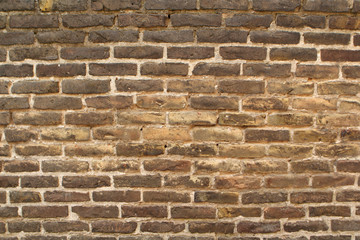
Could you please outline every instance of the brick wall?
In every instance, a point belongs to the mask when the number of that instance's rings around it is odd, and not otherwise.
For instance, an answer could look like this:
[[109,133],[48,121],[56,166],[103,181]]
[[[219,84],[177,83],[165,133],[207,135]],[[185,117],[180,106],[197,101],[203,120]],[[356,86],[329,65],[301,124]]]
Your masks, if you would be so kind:
[[359,0],[0,0],[0,189],[0,240],[211,240],[360,240],[360,160],[360,127],[360,35]]

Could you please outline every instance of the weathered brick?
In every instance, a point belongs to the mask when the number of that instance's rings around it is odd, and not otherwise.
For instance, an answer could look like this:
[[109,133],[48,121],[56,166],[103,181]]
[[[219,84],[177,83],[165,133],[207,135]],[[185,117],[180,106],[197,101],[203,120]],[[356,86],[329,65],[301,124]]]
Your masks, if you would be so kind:
[[164,113],[156,112],[119,112],[117,116],[118,118],[118,123],[121,124],[164,124],[165,122],[165,115]]
[[307,27],[316,28],[325,28],[326,19],[325,16],[309,15],[300,16],[296,15],[289,15],[279,14],[276,19],[276,23],[278,26],[294,28],[301,28],[307,26]]
[[287,232],[297,232],[303,230],[301,231],[312,232],[325,231],[329,229],[329,228],[326,223],[327,222],[321,221],[299,221],[297,222],[289,222],[284,224],[284,230]]
[[226,18],[225,23],[226,21],[226,26],[235,27],[240,27],[253,28],[257,28],[261,27],[266,28],[270,27],[271,22],[273,21],[273,17],[270,15],[262,15],[248,14],[244,13],[246,14],[235,14],[231,17],[230,18]]
[[7,199],[7,193],[5,191],[1,191],[0,194],[0,203],[6,203]]
[[195,202],[205,202],[209,203],[228,204],[234,204],[238,202],[239,197],[238,193],[232,192],[228,193],[209,191],[207,192],[195,192],[194,199]]
[[360,106],[358,101],[356,100],[358,99],[347,99],[340,102],[339,110],[342,112],[358,112],[359,110],[359,106]]
[[323,206],[319,207],[310,207],[309,210],[309,215],[310,217],[321,216],[337,216],[350,217],[351,213],[350,212],[350,208],[346,206]]
[[57,49],[50,47],[42,47],[40,48],[36,47],[34,48],[15,48],[9,51],[10,60],[13,61],[22,61],[26,59],[43,60],[57,60],[58,58],[58,54]]
[[336,45],[334,44],[343,45],[348,45],[350,41],[350,35],[348,34],[334,33],[318,33],[306,32],[308,33],[304,33],[304,41],[305,43],[309,43],[327,45]]
[[59,82],[55,81],[49,81],[29,80],[31,81],[25,80],[27,81],[17,81],[12,84],[11,92],[13,93],[20,94],[32,93],[37,94],[58,93],[59,91]]
[[202,207],[184,206],[181,206],[177,207],[171,207],[171,217],[175,219],[215,219],[216,211],[216,209],[212,207]]
[[192,135],[194,140],[197,141],[217,141],[221,142],[223,141],[228,142],[232,142],[241,141],[243,138],[243,134],[241,130],[240,129],[232,128],[219,127],[209,128],[202,128],[198,127],[192,129]]
[[189,0],[185,1],[177,0],[147,0],[145,4],[145,9],[152,10],[192,10],[196,9],[196,0]]
[[190,141],[191,137],[189,133],[189,129],[185,128],[144,128],[143,131],[143,135],[144,139],[149,140],[160,140],[179,141]]
[[313,150],[313,146],[290,145],[272,145],[269,147],[268,154],[269,156],[281,158],[287,158],[300,159],[309,158],[312,154]]
[[77,125],[89,125],[87,126],[103,125],[112,124],[114,120],[114,118],[113,114],[109,112],[99,113],[94,112],[91,112],[87,113],[69,113],[65,114],[65,120],[66,124]]
[[8,125],[10,122],[10,113],[8,112],[1,112],[0,115],[0,125]]
[[284,111],[288,109],[288,105],[289,99],[287,98],[245,98],[247,99],[243,99],[242,104],[243,109],[245,110],[252,111],[250,110],[260,111],[277,110]]
[[98,76],[109,76],[122,75],[120,76],[127,75],[136,75],[137,69],[137,68],[136,64],[128,63],[108,63],[104,64],[98,63],[91,63],[89,66],[89,72],[91,75]]
[[170,15],[170,19],[173,26],[177,27],[178,26],[191,26],[195,27],[200,26],[217,27],[221,26],[221,22],[222,18],[221,14],[208,14],[205,13],[201,14],[174,14]]
[[308,203],[315,203],[332,202],[332,199],[333,193],[328,191],[326,192],[295,192],[290,194],[290,202],[293,203],[299,204]]
[[334,187],[342,186],[353,185],[355,181],[355,178],[352,176],[342,175],[339,174],[335,175],[325,175],[313,176],[312,186],[315,188],[322,188],[331,186]]
[[347,235],[340,235],[336,236],[330,235],[326,235],[322,236],[312,236],[311,235],[310,240],[351,240],[351,236]]
[[4,49],[0,48],[0,62],[5,62],[6,60],[7,55],[7,51]]
[[334,231],[359,231],[360,229],[360,221],[356,221],[352,220],[351,221],[347,220],[332,220],[331,223],[331,229]]
[[138,191],[134,191],[128,190],[130,191],[109,191],[93,192],[93,200],[97,202],[135,202],[140,201],[140,192]]
[[234,30],[214,29],[200,29],[196,31],[198,43],[199,42],[222,43],[229,43],[233,42],[242,43],[246,43],[247,39],[248,32],[246,31],[238,30]]
[[255,76],[276,77],[290,77],[291,75],[291,65],[289,64],[274,64],[254,63],[245,63],[243,66],[243,75],[248,76]]
[[120,109],[128,108],[133,104],[133,100],[131,96],[125,96],[117,95],[115,96],[103,96],[86,98],[85,100],[87,107],[92,108],[103,109],[107,109],[111,108]]
[[359,191],[351,190],[346,190],[344,191],[338,192],[336,195],[336,200],[340,202],[355,202],[359,201],[360,197],[360,193]]
[[112,155],[114,154],[114,151],[113,146],[109,145],[105,145],[99,144],[95,145],[90,144],[86,145],[69,145],[65,147],[65,155],[68,156],[78,156],[99,157],[103,156]]
[[108,176],[64,176],[62,182],[62,186],[66,188],[97,188],[101,187],[110,186],[110,177]]
[[47,188],[56,187],[59,185],[57,177],[47,176],[23,176],[25,177],[21,177],[21,187],[26,188]]
[[300,34],[296,32],[278,31],[252,31],[250,34],[250,40],[254,43],[275,44],[298,44],[300,40]]
[[165,176],[164,181],[165,179],[165,181],[164,185],[168,187],[183,188],[206,188],[209,186],[210,182],[209,178],[205,177],[185,176],[173,176],[169,175],[171,176]]
[[23,217],[28,218],[52,218],[67,217],[68,215],[68,207],[66,206],[24,206],[23,208],[22,206],[22,211]]
[[93,137],[94,139],[107,140],[138,140],[140,137],[140,129],[138,128],[115,128],[111,127],[113,128],[98,128],[93,130]]
[[62,154],[62,150],[60,145],[47,145],[33,144],[31,145],[19,145],[15,147],[15,150],[16,154],[23,156],[32,156],[36,155],[41,156],[55,156],[60,155]]
[[92,232],[99,233],[123,233],[127,234],[132,233],[136,230],[137,224],[136,222],[129,222],[111,221],[96,221],[91,223],[92,228]]
[[63,221],[59,222],[45,222],[44,221],[43,226],[46,232],[54,233],[58,233],[74,231],[89,231],[89,226],[86,222],[76,221]]
[[261,209],[256,207],[252,208],[244,208],[230,207],[227,207],[223,208],[218,208],[218,214],[219,218],[234,218],[239,216],[248,217],[260,217],[261,215]]
[[278,81],[272,80],[274,81],[268,81],[267,88],[267,89],[269,93],[273,93],[285,95],[312,95],[314,91],[314,83],[300,82],[292,82],[294,81],[288,82]]
[[118,17],[118,26],[121,27],[125,27],[129,26],[145,28],[154,27],[164,27],[166,26],[166,22],[167,16],[163,14],[145,14],[131,13],[129,14],[119,14]]
[[290,207],[268,207],[264,209],[264,218],[267,219],[271,219],[290,218],[300,218],[305,217],[305,212],[303,208],[299,207],[292,207],[288,206]]
[[[77,31],[40,31],[42,32],[37,32],[36,35],[37,40],[41,43],[47,44],[54,43],[65,43],[70,44],[83,43],[85,39],[85,32]],[[33,42],[32,40],[31,43]]]
[[344,50],[326,49],[322,49],[321,52],[321,60],[324,61],[337,61],[335,62],[344,61],[351,61],[353,62],[360,61],[360,51],[356,50]]
[[260,188],[261,183],[259,178],[250,176],[242,176],[226,177],[220,176],[215,178],[215,188],[220,189],[256,189]]
[[30,77],[34,76],[33,67],[33,65],[26,64],[18,65],[2,64],[4,65],[0,65],[0,77]]
[[190,106],[195,109],[199,109],[218,110],[226,110],[224,109],[231,110],[237,110],[239,107],[239,99],[236,97],[228,97],[224,96],[212,97],[203,96],[201,97],[191,97],[190,100]]
[[317,50],[314,48],[272,48],[270,51],[270,59],[273,60],[287,61],[288,60],[309,61],[315,61],[317,58]]
[[82,107],[82,103],[81,98],[75,97],[55,96],[46,96],[42,97],[38,96],[34,98],[34,102],[33,107],[36,109],[45,109],[58,110],[77,109],[81,109]]
[[178,160],[180,161],[175,160],[159,159],[155,160],[148,160],[144,161],[143,165],[145,170],[148,171],[165,171],[184,172],[189,172],[191,167],[191,162],[183,160]]
[[15,45],[19,44],[28,45],[33,44],[35,39],[34,34],[35,33],[29,32],[1,32],[0,35],[0,45]]
[[203,59],[210,58],[214,57],[214,48],[208,47],[169,47],[167,50],[167,57],[171,59]]
[[265,186],[268,188],[303,188],[307,187],[309,182],[309,178],[307,177],[299,176],[293,175],[295,176],[289,176],[283,175],[285,176],[281,176],[267,177],[265,180]]
[[266,222],[262,222],[244,221],[240,221],[237,226],[237,229],[238,233],[272,233],[279,232],[280,230],[280,222],[276,221]]
[[62,22],[64,26],[64,27],[71,28],[79,28],[90,27],[101,26],[106,27],[113,26],[114,24],[114,18],[116,18],[112,15],[104,15],[98,14],[94,15],[82,14],[68,14],[62,16]]
[[354,157],[358,156],[359,152],[359,147],[356,145],[335,144],[330,144],[332,145],[318,145],[315,149],[315,154],[318,156],[334,158],[350,157]]
[[328,82],[318,83],[318,94],[323,95],[328,95],[332,94],[341,95],[356,95],[360,90],[360,85],[355,83],[339,81],[334,81],[336,82],[331,81],[333,82]]
[[35,161],[27,161],[21,160],[23,161],[14,160],[10,160],[12,161],[8,161],[4,162],[3,167],[5,172],[35,172],[39,171],[39,163]]
[[139,37],[139,32],[134,30],[119,30],[121,31],[115,30],[100,30],[96,31],[91,31],[89,34],[89,41],[91,42],[98,43],[119,42],[137,42]]
[[339,114],[334,113],[330,114],[320,114],[317,118],[317,124],[320,126],[322,126],[326,124],[328,126],[335,127],[339,127],[339,126],[343,127],[358,126],[359,124],[359,119],[357,115],[351,114]]
[[117,58],[136,58],[155,59],[162,58],[163,56],[163,49],[162,47],[148,46],[140,46],[136,47],[115,47],[114,50],[114,57]]
[[21,221],[17,221],[15,222],[8,222],[8,229],[10,233],[30,232],[40,232],[41,230],[41,223],[39,222],[29,222],[25,221],[19,222]]
[[311,126],[313,123],[313,117],[311,114],[299,113],[280,113],[278,114],[272,114],[268,116],[268,123],[269,125],[280,126]]
[[103,161],[99,160],[101,161],[93,161],[92,164],[92,169],[96,170],[94,171],[112,172],[110,171],[129,172],[138,172],[140,167],[139,163],[136,161],[131,160],[127,161],[121,160],[111,160]]
[[264,60],[266,57],[266,49],[261,47],[220,47],[220,55],[225,59],[236,59],[255,60]]
[[295,109],[301,109],[317,111],[318,110],[336,110],[337,108],[337,100],[335,99],[312,98],[295,98],[293,101],[292,107]]
[[203,9],[222,9],[241,10],[247,10],[248,8],[248,0],[220,0],[216,1],[208,0],[200,0],[200,8]]
[[169,80],[167,84],[167,91],[170,92],[179,92],[200,93],[213,93],[215,90],[215,82],[210,80],[209,81],[197,80]]
[[114,176],[114,181],[115,187],[140,187],[151,188],[160,187],[161,185],[161,176],[157,174],[158,175],[138,175],[118,176]]
[[36,68],[36,72],[38,77],[65,77],[80,76],[84,76],[86,73],[86,68],[85,64],[54,64],[50,65],[38,64]]
[[245,130],[245,141],[248,142],[285,142],[290,140],[290,134],[288,130],[264,130],[252,129],[249,129]]
[[44,201],[49,202],[83,202],[90,201],[89,193],[75,192],[54,191],[53,191],[48,191],[44,193]]
[[162,155],[165,151],[165,147],[164,145],[156,144],[141,144],[132,143],[128,144],[118,144],[116,147],[116,152],[118,156],[155,156]]
[[265,149],[263,146],[251,145],[230,145],[220,144],[219,147],[219,155],[223,157],[239,158],[260,158],[265,156]]
[[15,124],[22,125],[57,125],[62,123],[62,115],[61,113],[53,112],[14,112],[12,115],[13,120]]
[[37,135],[35,132],[25,129],[13,129],[7,128],[9,129],[5,129],[4,134],[5,134],[5,138],[7,142],[24,142],[28,141],[32,139],[37,139]]
[[334,79],[338,78],[339,74],[339,71],[338,66],[326,65],[297,65],[296,73],[295,73],[297,77],[302,77],[312,79]]
[[0,216],[3,218],[17,217],[19,216],[18,213],[18,208],[16,207],[0,207]]
[[10,192],[10,202],[13,203],[23,203],[36,202],[40,202],[41,200],[41,196],[39,192],[31,192],[17,191],[14,191]]
[[38,15],[32,14],[34,15],[14,15],[10,16],[9,21],[9,26],[12,28],[58,28],[59,26],[59,19],[57,15]]
[[226,234],[232,234],[234,231],[235,224],[234,223],[224,222],[190,222],[189,225],[189,231],[192,233],[207,233]]
[[185,229],[185,224],[183,223],[179,223],[179,224],[171,222],[145,222],[147,223],[142,223],[140,229],[143,233],[144,232],[163,233],[170,232],[176,233],[181,232]]
[[234,64],[214,63],[199,63],[194,67],[193,74],[196,75],[204,75],[223,76],[235,76],[240,74],[240,65],[238,64]]
[[169,115],[169,123],[179,125],[179,124],[184,125],[193,125],[197,126],[202,125],[215,125],[217,121],[217,117],[215,113],[209,112],[191,112],[186,111],[182,112],[170,112]]
[[253,9],[256,11],[293,11],[301,5],[301,1],[299,0],[294,0],[290,1],[284,0],[274,0],[270,1],[264,0],[253,0]]
[[42,171],[45,172],[85,172],[89,170],[89,163],[85,161],[79,161],[69,160],[63,161],[59,160],[55,160],[53,161],[44,161],[42,164]]
[[101,93],[105,93],[110,91],[110,80],[63,80],[62,83],[62,91],[63,93],[76,94],[82,94]]
[[112,11],[130,9],[139,9],[141,5],[141,0],[124,0],[120,1],[114,0],[93,0],[91,3],[92,10],[101,11],[101,10],[108,11]]
[[119,211],[118,207],[114,206],[73,206],[71,209],[72,212],[80,216],[78,217],[85,218],[117,218],[119,215]]
[[171,191],[144,191],[143,194],[143,201],[148,202],[181,202],[186,203],[190,202],[190,195],[187,193],[182,193]]
[[353,39],[354,46],[359,46],[360,44],[360,35],[354,35],[354,41]]
[[66,48],[62,48],[60,52],[61,56],[61,58],[69,60],[73,60],[92,59],[104,59],[109,58],[110,55],[108,47],[70,47]]
[[301,161],[291,162],[291,166],[292,172],[299,173],[327,173],[333,171],[331,163],[327,161],[311,160],[304,160],[306,161]]
[[182,109],[186,107],[186,98],[181,96],[164,96],[166,95],[160,96],[148,96],[145,95],[141,96],[137,96],[137,101],[136,105],[140,108],[148,109],[161,110],[173,110]]
[[245,204],[251,204],[256,203],[254,204],[272,203],[276,203],[283,202],[287,201],[287,194],[283,192],[265,192],[261,193],[255,192],[249,192],[251,193],[246,193],[242,194],[241,199],[242,203]]
[[164,43],[168,42],[173,43],[177,43],[192,42],[194,41],[193,32],[194,31],[188,30],[164,30],[160,31],[144,31],[143,41],[148,42],[153,42]]
[[69,0],[40,0],[39,3],[40,10],[45,12],[50,11],[82,11],[87,10],[87,0],[75,0],[77,1]]
[[17,187],[19,184],[19,177],[11,176],[0,176],[0,187],[5,188],[13,187]]
[[342,161],[337,161],[336,165],[338,173],[339,172],[346,172],[355,173],[360,171],[360,163],[356,161],[346,160]]
[[165,206],[131,206],[123,205],[121,208],[121,215],[123,218],[140,217],[162,218],[166,218],[168,214],[167,213],[167,207]]
[[10,146],[8,145],[3,144],[1,145],[0,146],[0,156],[8,156],[12,155],[10,153]]
[[11,1],[13,0],[5,0],[0,3],[0,11],[19,11],[34,10],[35,8],[35,1],[33,0]]
[[348,1],[344,0],[330,0],[332,1],[324,0],[306,0],[306,1],[303,6],[304,11],[309,11],[328,12],[346,12],[350,10],[350,6]]
[[180,63],[153,63],[149,62],[141,65],[141,67],[140,71],[142,75],[149,75],[160,76],[164,75],[177,76],[184,76],[188,75],[188,68],[189,68],[188,64]]
[[159,92],[163,91],[163,81],[159,80],[138,80],[118,79],[120,80],[116,80],[116,87],[118,91],[123,92],[135,92],[142,91],[155,92],[159,91]]
[[279,173],[286,173],[288,169],[287,164],[286,162],[282,161],[263,161],[260,160],[256,161],[250,161],[244,162],[244,165],[243,172],[247,174],[254,174],[252,173],[260,174]]

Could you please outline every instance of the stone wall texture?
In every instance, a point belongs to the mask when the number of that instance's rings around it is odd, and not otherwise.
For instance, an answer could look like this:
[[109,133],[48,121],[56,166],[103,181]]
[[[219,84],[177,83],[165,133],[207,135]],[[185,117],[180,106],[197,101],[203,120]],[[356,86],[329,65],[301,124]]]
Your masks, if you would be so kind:
[[0,240],[338,240],[360,240],[360,25],[360,0],[0,0]]

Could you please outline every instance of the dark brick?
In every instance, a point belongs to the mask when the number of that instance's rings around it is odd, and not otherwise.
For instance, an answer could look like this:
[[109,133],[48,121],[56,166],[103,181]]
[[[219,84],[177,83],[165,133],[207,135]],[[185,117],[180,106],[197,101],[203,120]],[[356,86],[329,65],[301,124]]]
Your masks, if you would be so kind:
[[129,14],[119,14],[118,17],[118,26],[121,27],[125,27],[130,26],[143,28],[154,27],[164,27],[166,26],[166,22],[167,16],[163,14],[147,14],[131,13]]
[[349,2],[346,0],[330,0],[332,1],[326,0],[306,0],[302,8],[306,11],[328,12],[334,13],[335,12],[348,12],[350,9]]
[[82,103],[81,98],[75,97],[55,96],[46,96],[44,97],[35,97],[33,107],[36,109],[46,109],[57,110],[76,109],[81,109],[82,107]]
[[[30,77],[34,76],[33,67],[33,65],[26,64],[20,65],[16,65],[2,64],[4,65],[0,65],[0,77]],[[1,35],[0,38],[1,40]]]
[[351,78],[355,79],[358,78],[358,77],[360,73],[360,66],[343,66],[342,68],[342,72],[345,78]]
[[313,180],[312,185],[314,188],[333,187],[345,186],[349,185],[353,185],[355,181],[355,179],[353,176],[343,175],[338,174],[336,175],[327,175],[317,176],[313,176]]
[[1,112],[0,115],[0,125],[8,125],[10,122],[10,113],[8,112]]
[[61,54],[61,58],[71,60],[93,59],[104,59],[109,58],[110,54],[109,51],[109,47],[72,47],[68,48],[62,48],[60,54]]
[[41,201],[41,197],[39,192],[29,192],[17,191],[14,191],[10,192],[10,202],[13,203],[26,203],[35,202],[39,202]]
[[51,192],[49,191],[48,191],[44,193],[44,201],[49,202],[81,202],[90,201],[89,193],[75,192],[54,191]]
[[52,81],[46,81],[32,80],[30,81],[17,81],[13,83],[11,90],[12,93],[21,94],[27,94],[32,93],[37,94],[58,93],[59,91],[59,82],[51,80]]
[[321,60],[324,61],[338,61],[336,62],[345,61],[352,61],[357,62],[355,61],[360,61],[360,51],[356,50],[344,50],[326,49],[322,49],[321,52]]
[[211,207],[194,207],[186,206],[180,207],[182,206],[178,207],[171,207],[171,217],[175,219],[215,219],[216,211],[216,209]]
[[48,0],[40,0],[39,3],[40,10],[43,11],[82,11],[87,10],[87,5],[88,0],[55,0],[50,2],[50,4]]
[[255,208],[243,208],[231,207],[228,207],[224,208],[218,208],[218,214],[219,218],[232,218],[240,216],[247,217],[260,217],[261,215],[261,208],[253,207]]
[[163,56],[163,49],[162,47],[148,46],[138,46],[136,47],[115,47],[114,50],[114,57],[117,58],[129,58],[148,59],[155,59],[162,58]]
[[72,212],[76,213],[81,218],[117,218],[119,215],[119,211],[118,207],[114,206],[74,206],[71,208]]
[[139,9],[141,5],[141,0],[120,0],[122,1],[114,0],[92,0],[91,4],[92,10],[101,11],[101,10],[108,11],[113,11],[129,9]]
[[43,47],[41,48],[16,48],[9,51],[10,60],[13,61],[22,61],[26,59],[43,60],[57,60],[58,58],[58,53],[56,49],[51,47]]
[[193,74],[196,75],[204,75],[223,76],[230,76],[239,75],[240,73],[240,65],[238,64],[234,64],[214,63],[199,63],[194,67]]
[[143,194],[143,201],[146,202],[165,202],[163,203],[170,202],[176,202],[189,203],[190,201],[190,195],[186,193],[181,193],[170,191],[144,191]]
[[290,139],[290,135],[288,130],[263,130],[247,129],[245,132],[245,141],[248,142],[276,142],[281,141],[279,142],[285,141],[289,141]]
[[185,0],[187,1],[179,0],[147,0],[145,4],[145,9],[152,10],[195,10],[196,8],[196,0]]
[[177,233],[182,231],[185,229],[185,225],[184,223],[180,224],[178,224],[171,222],[147,222],[141,224],[141,228],[140,228],[142,232],[164,233],[168,232],[172,232]]
[[203,9],[221,9],[240,10],[247,10],[248,8],[248,0],[219,0],[215,1],[209,0],[200,0],[200,8]]
[[276,203],[283,202],[287,201],[287,194],[283,192],[274,193],[272,192],[257,193],[255,192],[253,193],[249,192],[251,193],[246,193],[242,194],[241,200],[243,204],[251,204],[256,203],[254,204],[272,203]]
[[6,203],[7,199],[7,193],[5,191],[1,191],[0,194],[0,203]]
[[39,64],[38,66],[37,64],[36,72],[38,77],[65,77],[80,76],[84,76],[86,73],[86,68],[85,64],[55,64],[49,65]]
[[247,31],[237,30],[233,30],[213,29],[200,29],[196,31],[197,35],[197,38],[198,42],[202,42],[221,43],[229,43],[233,42],[246,43],[247,39],[248,32]]
[[87,223],[79,221],[63,221],[59,222],[45,222],[44,221],[43,226],[46,232],[54,233],[58,233],[74,231],[89,231],[89,226]]
[[140,201],[140,192],[138,191],[134,191],[129,190],[125,191],[109,191],[93,192],[93,200],[99,202],[97,201],[104,202],[136,202]]
[[7,51],[4,49],[0,48],[0,62],[5,62],[6,60],[7,55]]
[[7,17],[8,16],[0,16],[0,29],[2,29],[6,27]]
[[23,217],[28,218],[52,218],[67,217],[68,215],[68,207],[66,206],[24,206],[23,208],[22,206],[22,211]]
[[110,177],[106,176],[64,176],[62,182],[62,186],[66,188],[96,188],[110,186]]
[[354,46],[359,46],[360,44],[360,35],[354,35]]
[[234,233],[235,224],[234,223],[224,222],[190,222],[189,225],[189,231],[192,233],[203,233],[230,234]]
[[264,60],[266,57],[266,48],[258,47],[220,47],[220,54],[223,58],[224,59],[230,59],[230,60],[234,59],[255,60]]
[[194,197],[194,201],[197,202],[217,203],[218,204],[233,204],[238,203],[238,197],[239,199],[238,193],[231,192],[231,193],[209,191],[207,192],[200,192],[196,191]]
[[89,65],[89,72],[91,75],[98,76],[117,76],[122,75],[120,76],[127,75],[136,75],[137,73],[137,66],[136,64],[128,63],[107,63],[103,64],[99,63],[92,63],[90,64]]
[[224,21],[226,21],[226,26],[235,27],[255,28],[262,28],[260,27],[268,28],[273,20],[273,17],[270,15],[265,15],[245,14],[236,14],[231,17],[232,18],[228,18]]
[[114,181],[115,187],[144,187],[148,188],[159,187],[161,186],[161,176],[159,175],[136,175],[130,176],[114,176]]
[[[162,92],[163,90],[163,81],[159,80],[133,80],[123,79],[119,79],[115,81],[115,82],[117,90],[121,92],[136,92],[140,91],[151,92],[158,92],[156,91]],[[170,91],[169,88],[168,91]]]
[[209,109],[216,110],[226,110],[224,109],[233,110],[237,110],[239,107],[238,103],[239,99],[237,97],[217,96],[218,97],[214,96],[209,97],[207,96],[195,97],[195,96],[190,98],[190,106],[195,109],[206,109],[211,110]]
[[329,228],[325,222],[323,221],[300,221],[296,222],[288,222],[284,224],[284,230],[287,232],[297,232],[302,230],[303,231],[312,232],[325,231],[329,229]]
[[194,26],[192,27],[200,26],[217,27],[221,26],[221,22],[222,18],[221,14],[208,14],[204,13],[202,14],[171,14],[170,18],[172,25],[176,27],[181,26]]
[[360,201],[360,193],[359,191],[351,190],[345,190],[347,191],[342,191],[337,193],[336,196],[336,200],[339,202],[356,202]]
[[126,233],[124,234],[132,233],[136,230],[137,224],[136,222],[129,222],[111,221],[96,221],[91,223],[92,228],[92,232],[99,233]]
[[325,235],[323,236],[312,236],[311,235],[310,240],[351,240],[351,236],[345,235],[331,236],[333,235]]
[[315,28],[325,28],[325,24],[326,20],[325,16],[309,15],[302,16],[294,15],[287,15],[279,14],[276,19],[276,23],[278,26],[296,28],[302,28],[306,26],[308,27]]
[[0,217],[3,218],[7,218],[16,217],[20,216],[18,214],[18,208],[16,207],[0,207]]
[[0,156],[10,156],[10,147],[11,146],[7,145],[2,144],[0,147]]
[[70,44],[83,43],[85,39],[85,32],[75,31],[45,31],[43,32],[37,32],[36,35],[37,40],[41,43],[47,44],[54,43],[66,43]]
[[301,1],[299,0],[290,0],[292,1],[284,0],[270,0],[272,1],[266,0],[253,0],[253,9],[256,11],[293,11],[301,5]]
[[165,206],[129,206],[123,205],[121,208],[121,215],[123,218],[136,217],[143,217],[162,218],[166,218],[168,214],[167,213],[167,207]]
[[10,160],[12,161],[8,161],[4,162],[4,171],[7,172],[34,172],[39,171],[39,163],[35,161],[30,161],[20,160],[22,161],[14,160]]
[[144,31],[143,41],[148,42],[154,42],[165,43],[169,42],[174,43],[193,42],[194,41],[193,32],[192,30],[164,30],[160,31]]
[[157,76],[166,75],[175,75],[186,76],[188,73],[188,68],[189,68],[188,64],[178,63],[152,63],[148,62],[150,63],[145,63],[141,65],[141,74],[144,75],[153,75]]
[[8,228],[9,232],[13,233],[26,232],[40,232],[41,230],[41,223],[39,222],[27,222],[23,221],[21,222],[8,222]]
[[[245,98],[242,103],[243,109],[245,109],[251,111],[251,110],[259,111],[276,110],[285,111],[289,108],[288,100],[287,98],[283,99],[279,98]],[[271,123],[271,121],[268,122]]]
[[290,60],[307,61],[316,61],[317,59],[317,50],[314,48],[272,48],[270,51],[270,59],[273,60],[277,60],[286,61]]
[[128,108],[133,104],[133,100],[131,96],[100,96],[102,97],[97,97],[87,98],[85,99],[87,107],[101,109],[107,109],[111,108],[120,109]]
[[28,109],[29,107],[29,101],[28,97],[3,97],[1,98],[0,99],[0,108],[1,110],[10,109]]
[[339,172],[346,172],[355,173],[360,172],[360,162],[356,161],[346,160],[342,160],[344,161],[337,161],[336,165],[338,173]]
[[265,89],[265,85],[263,81],[256,81],[250,80],[252,81],[242,80],[221,80],[219,83],[218,87],[220,92],[230,93],[247,94],[257,94],[264,93]]
[[0,3],[0,11],[19,11],[34,10],[35,8],[35,1],[33,0],[23,0],[19,1],[7,0],[2,0]]
[[2,188],[17,187],[19,184],[19,178],[14,176],[0,176],[0,187]]
[[343,95],[356,95],[360,90],[360,85],[353,83],[337,81],[335,82],[331,82],[319,83],[318,86],[318,94],[323,95],[336,94]]
[[208,187],[210,182],[209,178],[205,177],[199,177],[181,176],[165,176],[165,186],[171,187],[182,188],[204,188]]
[[328,45],[338,44],[339,45],[348,45],[350,41],[350,34],[332,33],[318,33],[306,32],[308,33],[304,33],[304,42],[307,43],[319,44]]
[[309,215],[310,217],[323,216],[337,216],[350,217],[351,214],[350,207],[344,206],[321,206],[317,207],[309,207]]
[[250,34],[250,40],[254,43],[276,44],[298,44],[300,40],[300,34],[296,32],[278,31],[252,31]]
[[96,14],[92,15],[84,14],[71,14],[67,15],[63,15],[62,18],[62,22],[64,26],[64,27],[71,28],[79,28],[90,27],[101,26],[106,27],[113,26],[114,24],[114,18],[116,18],[112,15],[104,15]]
[[29,113],[17,112],[12,114],[13,120],[15,124],[24,125],[56,125],[61,124],[62,120],[62,115],[61,113],[53,112],[33,112]]
[[167,57],[171,59],[203,59],[210,58],[214,57],[214,48],[208,47],[169,47],[167,50]]
[[180,161],[174,160],[159,159],[155,160],[147,160],[143,162],[144,169],[147,171],[165,171],[184,172],[189,172],[191,167],[191,162],[183,160],[178,160]]
[[332,171],[332,167],[328,161],[324,161],[320,160],[319,161],[315,160],[306,160],[304,161],[300,161],[292,162],[291,165],[292,171],[296,173],[317,173],[330,172]]
[[297,176],[296,175],[292,176],[277,176],[269,177],[265,179],[265,186],[268,188],[303,188],[308,186],[309,182],[309,178],[301,176]]
[[248,76],[256,76],[275,77],[290,77],[291,75],[291,65],[289,64],[275,64],[255,63],[247,63],[243,65],[243,75]]
[[90,42],[98,43],[119,42],[137,42],[139,37],[139,32],[135,30],[120,30],[122,31],[114,30],[99,30],[97,31],[91,31],[89,34],[89,38],[88,38]]
[[272,233],[279,232],[280,230],[280,222],[276,221],[268,222],[260,222],[244,221],[240,221],[237,226],[237,229],[238,233]]
[[165,149],[164,145],[152,144],[139,144],[133,143],[135,144],[118,144],[116,148],[117,155],[120,156],[154,156],[161,155],[164,153]]
[[167,91],[170,92],[180,92],[199,93],[213,93],[215,90],[215,82],[211,81],[195,80],[169,80],[167,86]]
[[63,161],[59,160],[53,160],[51,161],[44,161],[42,164],[42,171],[45,172],[84,172],[89,170],[89,163],[84,161],[79,161],[67,160]]
[[58,184],[58,179],[57,177],[47,176],[24,176],[22,177],[21,178],[21,187],[24,188],[47,188],[56,187],[60,184]]
[[72,94],[89,94],[102,93],[106,93],[110,91],[110,80],[92,80],[88,79],[90,80],[63,80],[62,83],[62,91],[63,93]]
[[59,19],[57,15],[11,15],[9,21],[9,26],[12,28],[58,28],[59,26]]
[[338,66],[326,65],[303,65],[299,64],[297,66],[295,75],[298,77],[302,77],[312,79],[337,79],[339,74],[339,71]]
[[0,45],[15,45],[19,44],[28,45],[33,44],[35,39],[34,34],[33,32],[0,32]]
[[293,203],[299,204],[308,203],[315,203],[332,202],[332,196],[333,196],[332,192],[298,192],[294,193],[291,193],[290,196],[290,202]]

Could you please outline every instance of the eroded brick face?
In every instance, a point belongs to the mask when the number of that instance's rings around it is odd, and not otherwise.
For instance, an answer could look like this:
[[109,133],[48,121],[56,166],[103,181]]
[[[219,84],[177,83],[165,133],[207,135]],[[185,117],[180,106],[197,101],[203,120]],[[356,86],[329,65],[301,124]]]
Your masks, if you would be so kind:
[[0,240],[360,240],[360,97],[360,33],[360,0],[0,0]]

